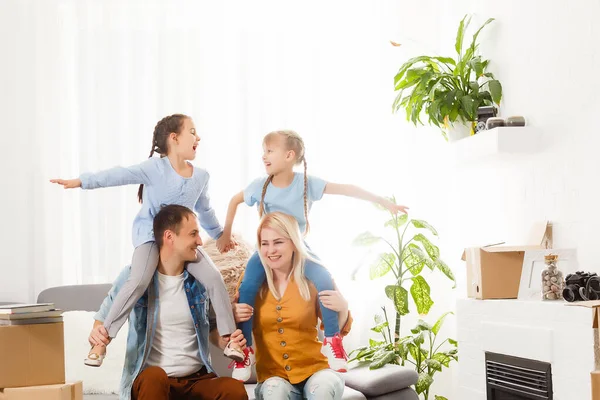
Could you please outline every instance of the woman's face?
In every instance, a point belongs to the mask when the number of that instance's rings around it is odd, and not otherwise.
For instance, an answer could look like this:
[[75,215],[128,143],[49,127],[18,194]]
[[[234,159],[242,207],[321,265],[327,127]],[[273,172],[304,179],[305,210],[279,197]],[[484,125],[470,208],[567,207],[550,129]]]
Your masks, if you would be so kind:
[[295,250],[295,247],[290,239],[285,237],[271,228],[266,227],[261,230],[260,252],[268,267],[274,270],[288,271],[292,266],[292,257]]

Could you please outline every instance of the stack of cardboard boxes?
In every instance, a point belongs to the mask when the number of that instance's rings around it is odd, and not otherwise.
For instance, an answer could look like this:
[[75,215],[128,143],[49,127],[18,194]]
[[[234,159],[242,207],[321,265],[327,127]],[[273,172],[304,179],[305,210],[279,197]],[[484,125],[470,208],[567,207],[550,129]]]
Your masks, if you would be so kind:
[[[17,316],[14,320],[19,322],[0,324],[0,400],[83,400],[82,382],[65,383],[64,332],[62,319],[56,319],[60,322],[41,322],[33,320],[37,315],[30,315],[30,319],[25,320]],[[5,316],[14,313],[14,309],[4,306],[3,311],[10,310],[3,314],[3,321],[11,321]],[[50,319],[44,318],[45,321],[53,321]]]

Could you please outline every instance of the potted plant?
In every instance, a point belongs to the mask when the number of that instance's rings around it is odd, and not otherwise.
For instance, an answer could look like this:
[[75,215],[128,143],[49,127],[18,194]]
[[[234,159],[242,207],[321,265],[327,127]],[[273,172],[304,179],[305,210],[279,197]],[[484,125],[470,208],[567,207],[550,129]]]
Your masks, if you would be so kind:
[[[390,239],[367,232],[360,234],[354,241],[354,245],[363,246],[371,246],[378,243],[384,244],[389,251],[384,251],[379,254],[377,259],[370,268],[370,279],[376,279],[393,273],[393,284],[385,286],[385,294],[394,304],[396,312],[396,317],[394,329],[394,341],[399,340],[400,336],[401,316],[409,314],[409,292],[417,311],[421,315],[426,315],[434,303],[430,296],[430,288],[424,273],[428,268],[431,272],[439,271],[455,284],[455,278],[451,269],[440,257],[440,250],[428,237],[423,231],[437,237],[438,234],[434,227],[425,221],[416,219],[409,219],[407,214],[396,215],[377,205],[378,208],[387,211],[391,218],[383,225],[391,229]],[[396,199],[393,197],[389,199],[396,204]]]
[[470,16],[465,16],[459,24],[455,44],[456,58],[435,56],[420,56],[410,59],[401,66],[394,79],[395,91],[398,92],[393,104],[393,112],[397,112],[401,109],[405,110],[407,119],[415,124],[419,123],[423,125],[421,118],[423,112],[428,115],[429,123],[441,128],[443,136],[451,142],[474,134],[474,125],[477,121],[477,111],[480,106],[488,106],[499,105],[502,97],[502,86],[492,73],[486,70],[490,61],[482,59],[478,52],[477,38],[482,29],[495,19],[489,18],[474,34],[470,45],[464,50],[463,45],[464,37],[471,20]]

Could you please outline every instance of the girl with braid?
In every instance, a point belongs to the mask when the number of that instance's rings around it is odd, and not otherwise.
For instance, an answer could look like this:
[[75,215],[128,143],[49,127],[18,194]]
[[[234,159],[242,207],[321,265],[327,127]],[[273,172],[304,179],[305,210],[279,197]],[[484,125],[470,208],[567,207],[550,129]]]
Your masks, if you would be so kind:
[[[221,238],[223,230],[210,203],[208,192],[209,175],[207,171],[193,166],[189,160],[194,160],[200,139],[191,118],[180,113],[163,118],[157,124],[154,131],[149,159],[140,164],[129,167],[117,167],[96,173],[84,173],[79,178],[70,180],[56,179],[50,180],[68,189],[75,188],[92,189],[133,184],[139,184],[138,197],[141,207],[133,223],[133,243],[135,248],[131,264],[131,275],[118,294],[104,322],[104,327],[109,338],[114,338],[127,319],[134,306],[147,289],[158,267],[159,255],[153,232],[153,219],[163,205],[174,204],[185,206],[197,213],[201,227],[214,239]],[[227,290],[220,272],[201,247],[196,247],[197,262],[187,264],[186,269],[206,288],[217,318],[217,327],[220,335],[226,337],[235,331],[236,327]],[[100,367],[106,354],[106,346],[94,346],[84,361],[86,365]],[[226,347],[224,352],[226,356],[238,361],[243,361],[245,355],[240,348],[233,345]],[[220,241],[222,249],[227,251],[237,244],[230,238]],[[153,157],[156,152],[161,157]]]
[[[249,206],[257,205],[260,216],[278,211],[291,215],[297,220],[301,231],[306,236],[309,230],[308,214],[314,201],[321,199],[324,194],[344,195],[377,203],[394,213],[401,212],[405,214],[408,208],[373,194],[357,186],[327,182],[321,179],[307,174],[307,163],[304,144],[302,139],[295,131],[285,130],[268,133],[263,140],[263,161],[268,175],[255,180],[245,189],[234,196],[230,202],[223,234],[216,242],[220,251],[226,251],[232,239],[231,231],[238,205],[244,202]],[[338,319],[338,313],[325,307],[321,300],[320,305],[325,335],[321,351],[327,358],[331,369],[340,372],[345,372],[347,368],[347,357],[343,348]],[[256,251],[249,260],[239,290],[239,303],[247,304],[248,312],[252,313],[256,297],[266,278],[266,274],[258,253]],[[321,296],[326,296],[329,291],[334,290],[334,283],[328,270],[318,262],[318,258],[310,252],[310,257],[305,260],[305,277],[312,282]],[[244,381],[250,378],[252,365],[255,359],[252,344],[252,317],[239,325],[248,343],[244,350],[246,357],[242,362],[236,362],[232,377]],[[293,167],[303,163],[304,173],[294,172]],[[285,309],[285,295],[283,295],[277,310]],[[278,257],[275,253],[269,260],[274,261]],[[281,315],[278,322],[282,322],[286,315]],[[282,341],[281,346],[287,345]]]

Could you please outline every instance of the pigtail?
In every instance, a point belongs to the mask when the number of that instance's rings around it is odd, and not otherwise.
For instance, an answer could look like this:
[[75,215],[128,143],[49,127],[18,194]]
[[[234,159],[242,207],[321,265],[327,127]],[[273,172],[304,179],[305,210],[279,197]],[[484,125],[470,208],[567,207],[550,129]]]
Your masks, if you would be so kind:
[[264,204],[264,200],[266,193],[268,185],[270,184],[274,176],[275,175],[270,175],[265,182],[265,183],[262,190],[260,203],[259,212],[259,217],[262,217],[265,213],[266,212]]
[[309,233],[310,227],[308,219],[308,184],[307,167],[307,163],[305,158],[303,155],[302,162],[303,160],[304,170],[304,191],[303,195],[304,207],[304,213],[306,221],[305,229],[304,234],[305,236]]

